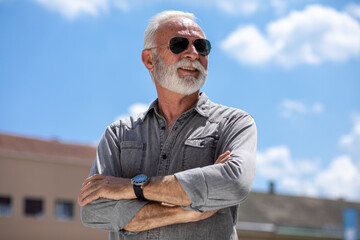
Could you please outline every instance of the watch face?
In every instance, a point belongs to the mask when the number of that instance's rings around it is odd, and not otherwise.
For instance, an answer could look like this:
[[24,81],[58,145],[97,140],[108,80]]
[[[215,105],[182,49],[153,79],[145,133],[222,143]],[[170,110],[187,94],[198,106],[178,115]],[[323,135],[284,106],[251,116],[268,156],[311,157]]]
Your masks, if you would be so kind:
[[132,182],[133,184],[137,184],[146,183],[144,182],[148,181],[148,177],[146,175],[142,174],[140,175],[138,175],[133,178],[132,177]]

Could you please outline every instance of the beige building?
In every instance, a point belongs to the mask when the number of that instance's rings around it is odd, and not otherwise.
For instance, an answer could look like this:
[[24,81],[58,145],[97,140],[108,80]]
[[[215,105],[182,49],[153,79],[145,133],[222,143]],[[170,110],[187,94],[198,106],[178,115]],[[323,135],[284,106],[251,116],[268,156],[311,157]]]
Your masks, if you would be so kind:
[[0,240],[16,240],[20,239],[35,240],[56,240],[71,239],[84,240],[107,239],[108,232],[86,228],[82,225],[79,215],[79,207],[77,203],[77,196],[82,183],[88,175],[95,155],[96,147],[63,143],[55,141],[50,141],[0,134]]
[[[80,240],[107,239],[107,231],[88,229],[81,224],[77,202],[77,197],[81,184],[88,175],[95,155],[96,148],[92,146],[79,145],[10,135],[0,133],[0,240],[34,239],[38,240],[47,239],[55,240],[72,239]],[[237,227],[239,238],[243,240],[297,240],[342,239],[342,211],[346,208],[356,208],[360,211],[360,203],[314,198],[289,196],[272,193],[263,193],[255,192],[251,193],[246,202],[242,204],[239,210]]]

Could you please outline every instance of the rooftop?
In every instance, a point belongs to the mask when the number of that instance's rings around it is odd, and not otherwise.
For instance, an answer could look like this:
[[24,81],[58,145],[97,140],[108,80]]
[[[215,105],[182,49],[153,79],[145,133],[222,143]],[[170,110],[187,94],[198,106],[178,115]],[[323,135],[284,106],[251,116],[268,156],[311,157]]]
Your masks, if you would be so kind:
[[55,140],[46,140],[27,137],[21,136],[17,136],[8,134],[0,133],[0,152],[23,153],[43,155],[57,157],[71,158],[89,160],[93,160],[96,154],[96,147],[87,145],[75,144],[66,143]]
[[[350,202],[342,200],[334,200],[318,198],[314,198],[301,196],[292,196],[288,195],[272,194],[257,192],[252,192],[246,201],[240,206],[239,213],[239,221],[243,222],[262,223],[271,223],[277,226],[279,226],[325,229],[330,230],[342,229],[342,222],[343,210],[350,207],[357,208],[360,213],[360,203]],[[360,228],[360,220],[359,222],[359,230]]]

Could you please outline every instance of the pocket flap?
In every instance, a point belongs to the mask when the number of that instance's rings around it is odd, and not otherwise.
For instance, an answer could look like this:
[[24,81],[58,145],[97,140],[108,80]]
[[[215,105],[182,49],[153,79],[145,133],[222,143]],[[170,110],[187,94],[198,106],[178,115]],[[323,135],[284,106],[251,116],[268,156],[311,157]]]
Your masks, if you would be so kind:
[[200,148],[214,147],[216,146],[216,142],[214,138],[210,137],[206,137],[206,138],[193,139],[189,139],[185,140],[185,145]]

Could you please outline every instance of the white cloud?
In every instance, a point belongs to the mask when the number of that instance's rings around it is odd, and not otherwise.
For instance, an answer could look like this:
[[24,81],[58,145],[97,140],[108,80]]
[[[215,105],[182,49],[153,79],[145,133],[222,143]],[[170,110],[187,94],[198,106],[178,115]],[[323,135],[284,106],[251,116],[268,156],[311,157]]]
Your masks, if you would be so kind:
[[108,6],[108,1],[106,0],[32,0],[34,1],[44,6],[44,7],[53,11],[57,11],[65,17],[69,19],[73,19],[75,18],[81,14],[89,14],[95,16],[99,15],[98,14],[100,10],[101,11],[107,10]]
[[124,114],[119,115],[116,119],[117,120],[125,118],[131,116],[135,116],[141,113],[146,111],[149,107],[149,104],[141,103],[135,103],[131,105],[130,105],[128,109],[128,112]]
[[354,164],[349,156],[344,155],[338,157],[333,160],[328,168],[320,172],[315,178],[314,184],[317,187],[320,194],[333,198],[345,197],[352,200],[360,200],[360,169]]
[[224,42],[222,42],[221,47],[238,61],[243,63],[247,63],[254,64],[266,62],[270,60],[275,54],[274,49],[269,44],[267,40],[263,38],[263,37],[256,27],[252,25],[247,25],[249,26],[239,27],[237,30],[230,34]]
[[[102,11],[106,11],[109,7],[114,7],[124,12],[128,11],[136,7],[143,6],[146,1],[144,0],[32,0],[48,9],[53,11],[58,12],[68,19],[74,19],[82,14],[86,14],[96,16]],[[246,16],[253,14],[259,10],[260,2],[261,0],[184,0],[184,4],[201,6],[205,4],[209,6],[214,6],[224,12],[231,14],[242,14]],[[156,3],[160,3],[166,0],[157,0]]]
[[348,154],[334,158],[327,167],[322,168],[319,160],[292,159],[290,149],[285,146],[276,146],[257,153],[257,176],[263,178],[270,180],[275,181],[281,191],[299,195],[333,198],[344,198],[352,200],[360,200],[360,167],[355,165]]
[[324,107],[322,103],[315,103],[310,105],[306,105],[306,104],[300,101],[285,99],[280,105],[282,117],[291,117],[296,115],[313,114],[319,114],[323,112],[324,111]]
[[262,34],[259,29],[252,25],[240,27],[230,34],[221,44],[222,49],[241,63],[250,64],[262,64],[270,62],[274,62],[282,66],[289,67],[299,64],[319,64],[325,61],[343,61],[360,54],[360,24],[356,20],[346,13],[339,12],[331,8],[318,5],[310,5],[302,11],[293,11],[286,17],[270,23],[266,26],[266,33]]
[[319,164],[317,160],[303,160],[299,159],[295,162],[292,158],[290,149],[286,146],[277,146],[275,147],[271,147],[262,152],[261,151],[257,153],[257,159],[258,167],[257,169],[258,173],[265,177],[270,178],[284,178],[292,176],[303,176],[311,174],[315,172],[319,169]]
[[[124,12],[126,12],[136,7],[144,6],[144,4],[148,4],[148,2],[144,0],[32,0],[42,5],[48,9],[61,13],[65,17],[69,19],[74,19],[82,14],[86,14],[96,16],[102,11],[106,11],[109,7],[114,7]],[[207,5],[205,6],[215,7],[226,14],[249,16],[259,11],[261,6],[268,6],[264,0],[183,0],[183,4],[194,6],[200,6]],[[279,3],[273,3],[272,6],[276,9],[281,8],[280,0],[272,0]],[[157,0],[152,3],[158,3],[165,2],[165,0]],[[173,0],[171,1],[175,2],[177,1]]]
[[339,156],[335,157],[325,166],[317,159],[294,159],[291,155],[290,149],[286,146],[279,146],[271,147],[263,151],[257,152],[257,176],[263,179],[271,180],[275,181],[281,191],[299,195],[303,195],[332,198],[343,198],[356,201],[360,201],[360,114],[353,114],[354,125],[352,131],[348,134],[341,137],[339,142],[342,147],[344,147],[345,153]]
[[360,6],[359,4],[351,3],[352,4],[348,4],[345,8],[345,12],[346,11],[351,15],[355,17],[360,18]]
[[353,128],[351,132],[341,137],[339,142],[341,147],[347,151],[354,159],[359,159],[358,163],[360,168],[360,114],[354,114],[352,118],[353,118]]
[[293,172],[293,166],[291,161],[290,150],[285,146],[280,146],[276,147],[272,147],[268,149],[263,152],[258,152],[257,157],[257,173],[264,177],[271,179],[281,177],[282,173]]
[[259,151],[257,154],[257,176],[270,180],[274,180],[282,191],[286,191],[295,194],[316,195],[316,190],[310,180],[313,175],[320,170],[320,161],[317,159],[294,159],[292,158],[290,149],[286,146],[276,146],[268,148],[264,151]]

